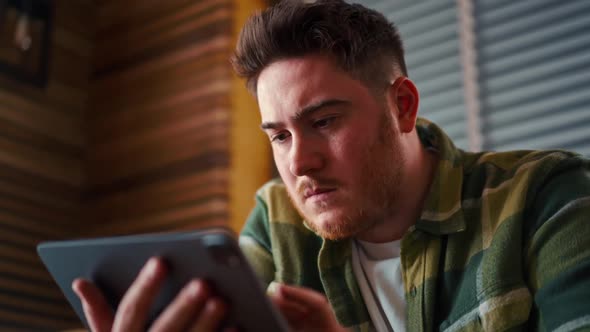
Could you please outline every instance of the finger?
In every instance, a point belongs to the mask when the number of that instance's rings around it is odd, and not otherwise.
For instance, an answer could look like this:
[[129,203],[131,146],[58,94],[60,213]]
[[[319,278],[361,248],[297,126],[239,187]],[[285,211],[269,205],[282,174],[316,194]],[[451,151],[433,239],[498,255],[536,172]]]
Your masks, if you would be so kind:
[[97,287],[89,281],[80,278],[73,280],[72,288],[76,295],[80,298],[85,316],[91,330],[95,332],[110,332],[113,322],[113,312],[103,295]]
[[207,284],[199,280],[192,280],[186,285],[153,324],[149,331],[179,331],[185,329],[193,318],[198,316],[212,293]]
[[287,309],[291,311],[296,310],[294,311],[307,312],[307,307],[305,304],[296,302],[296,301],[289,299],[286,295],[284,291],[282,293],[280,290],[282,284],[277,282],[272,281],[267,290],[267,294],[274,303],[278,306],[286,306],[288,302],[288,305]]
[[221,299],[217,298],[210,298],[206,303],[201,313],[198,317],[197,320],[190,330],[192,332],[202,332],[217,331],[222,321],[225,316],[227,311],[227,307]]
[[283,316],[287,321],[290,327],[295,330],[298,330],[302,327],[309,312],[306,308],[297,303],[292,302],[278,295],[271,295],[271,300],[279,310]]
[[326,297],[322,294],[313,290],[301,287],[296,287],[283,284],[279,284],[277,287],[277,292],[278,296],[284,297],[286,300],[291,301],[300,305],[306,308],[311,311],[316,310],[322,310],[329,307],[329,303]]
[[286,316],[296,319],[307,314],[309,311],[307,307],[303,304],[296,301],[292,300],[285,296],[284,292],[279,291],[280,285],[281,284],[275,283],[272,286],[272,290],[268,294],[270,299],[281,312]]
[[324,295],[311,289],[280,284],[277,287],[277,294],[282,297],[287,301],[305,307],[309,314],[305,316],[305,319],[301,319],[298,326],[306,331],[346,331],[339,324],[327,299]]
[[137,277],[125,294],[119,305],[115,318],[113,327],[113,331],[120,331],[131,332],[144,330],[149,310],[154,299],[158,292],[165,277],[165,265],[163,261],[157,258],[151,258],[139,273]]

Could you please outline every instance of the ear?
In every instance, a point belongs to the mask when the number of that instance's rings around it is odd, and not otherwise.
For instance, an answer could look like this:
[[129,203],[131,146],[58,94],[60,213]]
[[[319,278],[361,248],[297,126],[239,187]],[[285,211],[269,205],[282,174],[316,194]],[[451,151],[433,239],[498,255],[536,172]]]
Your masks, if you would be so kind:
[[396,107],[398,113],[393,115],[396,116],[402,133],[408,133],[415,129],[419,103],[419,94],[416,86],[409,78],[401,76],[397,78],[391,85],[389,89],[390,100]]

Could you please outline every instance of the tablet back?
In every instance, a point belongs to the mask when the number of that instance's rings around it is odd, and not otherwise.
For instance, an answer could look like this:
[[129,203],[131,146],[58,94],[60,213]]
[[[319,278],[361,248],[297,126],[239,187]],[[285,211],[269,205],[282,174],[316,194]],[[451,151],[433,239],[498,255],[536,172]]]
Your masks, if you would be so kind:
[[224,326],[237,326],[243,331],[287,331],[286,324],[264,293],[262,286],[245,259],[230,232],[224,229],[210,229],[196,232],[152,234],[67,241],[48,242],[40,244],[37,249],[43,262],[82,321],[88,326],[84,316],[80,301],[71,288],[73,280],[80,277],[93,281],[103,292],[114,310],[139,271],[150,257],[156,256],[163,257],[169,266],[167,279],[151,310],[149,319],[150,323],[185,284],[193,278],[202,278],[211,282],[217,294],[222,296],[230,306],[230,312],[228,320]]

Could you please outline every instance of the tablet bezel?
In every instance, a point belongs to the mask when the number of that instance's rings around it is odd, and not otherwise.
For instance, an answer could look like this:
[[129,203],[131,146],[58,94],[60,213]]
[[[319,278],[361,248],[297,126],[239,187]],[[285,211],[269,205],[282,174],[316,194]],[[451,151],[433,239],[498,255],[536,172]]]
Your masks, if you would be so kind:
[[265,295],[263,286],[243,255],[231,231],[224,228],[211,228],[197,231],[149,234],[47,242],[39,244],[37,248],[38,253],[48,270],[83,323],[88,327],[80,301],[71,288],[72,281],[80,277],[93,281],[102,289],[114,311],[125,291],[133,281],[141,268],[150,257],[162,257],[168,265],[168,275],[151,311],[147,327],[183,286],[192,278],[201,278],[210,282],[217,293],[229,304],[230,314],[225,326],[237,326],[243,331],[287,331],[287,326],[283,318]]

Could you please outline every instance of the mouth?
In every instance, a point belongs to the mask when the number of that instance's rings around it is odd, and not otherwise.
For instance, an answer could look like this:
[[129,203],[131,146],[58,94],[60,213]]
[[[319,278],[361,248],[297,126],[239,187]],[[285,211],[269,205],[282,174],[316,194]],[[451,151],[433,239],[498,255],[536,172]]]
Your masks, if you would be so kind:
[[304,199],[306,200],[312,198],[319,198],[325,196],[330,193],[335,191],[337,189],[331,188],[309,188],[311,189],[306,189],[304,192]]

